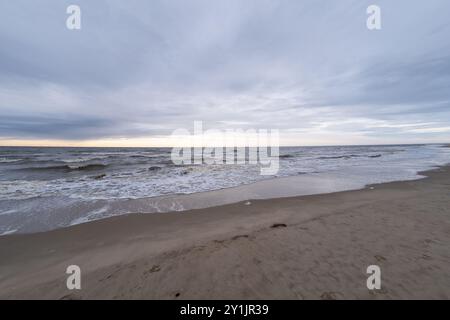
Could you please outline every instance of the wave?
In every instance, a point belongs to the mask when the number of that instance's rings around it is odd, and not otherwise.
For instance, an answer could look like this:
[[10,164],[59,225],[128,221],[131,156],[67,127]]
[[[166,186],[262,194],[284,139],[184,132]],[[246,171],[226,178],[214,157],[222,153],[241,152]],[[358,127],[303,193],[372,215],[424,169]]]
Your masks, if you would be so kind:
[[31,167],[19,169],[20,170],[41,171],[89,171],[100,170],[105,168],[109,165],[103,164],[89,164],[85,165],[61,165],[42,167]]
[[92,161],[101,161],[105,159],[107,157],[86,157],[82,159],[78,158],[79,159],[65,159],[59,160],[65,163],[73,164],[80,163],[84,163]]
[[361,155],[351,154],[349,155],[331,156],[326,156],[318,157],[317,159],[321,160],[334,159],[346,159],[362,157],[374,158],[378,158],[382,156],[381,154],[371,155]]
[[86,164],[88,165],[83,165],[79,166],[71,165],[67,166],[72,170],[100,170],[105,168],[109,166],[106,164]]
[[295,156],[291,154],[282,154],[284,155],[279,155],[279,158],[292,158]]
[[4,158],[0,158],[0,163],[13,163],[18,162],[23,160],[25,159],[14,159]]
[[341,156],[326,156],[318,157],[317,159],[321,160],[336,159],[348,159],[356,156],[347,155],[343,155]]

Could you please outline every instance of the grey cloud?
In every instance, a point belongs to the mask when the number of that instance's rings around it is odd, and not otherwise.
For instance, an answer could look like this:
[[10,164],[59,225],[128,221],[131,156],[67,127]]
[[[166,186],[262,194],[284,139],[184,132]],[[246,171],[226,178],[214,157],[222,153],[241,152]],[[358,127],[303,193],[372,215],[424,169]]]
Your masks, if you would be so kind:
[[[351,132],[356,128],[364,135],[397,135],[412,138],[431,133],[409,132],[402,127],[370,128],[370,122],[383,121],[393,124],[428,122],[434,125],[449,126],[450,78],[450,26],[447,21],[450,4],[445,0],[417,1],[376,1],[382,8],[382,31],[369,31],[365,26],[366,8],[372,1],[341,1],[337,2],[310,0],[295,1],[281,0],[218,1],[202,0],[180,1],[173,0],[87,1],[18,0],[0,3],[0,137],[27,138],[84,139],[123,136],[134,137],[169,133],[179,127],[191,127],[194,120],[203,120],[210,126],[224,127],[234,123],[247,126],[312,131],[325,123],[342,133]],[[79,4],[82,10],[82,31],[68,31],[65,26],[65,8],[72,3]],[[339,126],[330,124],[361,118],[367,119],[357,126],[349,124]],[[438,140],[449,136],[441,133],[435,135]]]

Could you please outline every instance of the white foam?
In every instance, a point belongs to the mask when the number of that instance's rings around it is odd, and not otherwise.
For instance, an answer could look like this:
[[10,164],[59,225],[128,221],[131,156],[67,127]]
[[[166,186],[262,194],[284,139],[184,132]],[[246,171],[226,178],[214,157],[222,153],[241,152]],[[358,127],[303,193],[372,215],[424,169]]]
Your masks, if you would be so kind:
[[5,231],[2,233],[0,235],[1,236],[9,235],[14,233],[18,231],[17,229],[7,229],[9,230]]
[[[150,164],[145,167],[110,168],[102,179],[93,179],[96,173],[89,173],[69,179],[61,178],[47,181],[29,180],[0,181],[0,200],[25,199],[35,197],[62,196],[85,201],[90,200],[135,199],[177,194],[188,194],[223,189],[256,182],[272,178],[260,175],[258,166],[242,165],[208,165],[184,167],[170,167],[155,172],[147,169]],[[276,177],[285,177],[316,172],[327,172],[351,170],[355,168],[364,168],[364,173],[367,183],[380,182],[386,182],[394,180],[410,180],[418,177],[416,172],[426,170],[450,162],[450,149],[435,145],[423,146],[345,147],[308,149],[292,148],[282,152],[291,153],[291,157],[281,159],[280,170]],[[375,155],[380,155],[380,157],[369,157]]]
[[1,211],[0,212],[0,216],[3,215],[7,215],[12,214],[18,212],[18,210],[14,209],[11,210]]
[[92,156],[86,156],[74,158],[68,159],[63,159],[60,161],[67,163],[71,163],[86,162],[94,160],[99,160],[108,158],[108,156],[94,155]]
[[80,217],[73,220],[69,223],[70,226],[84,223],[100,219],[105,218],[105,213],[108,212],[109,206],[105,206],[101,208],[90,212],[89,212],[85,215]]
[[12,159],[4,158],[0,158],[0,163],[12,163],[17,162],[22,160],[24,159]]

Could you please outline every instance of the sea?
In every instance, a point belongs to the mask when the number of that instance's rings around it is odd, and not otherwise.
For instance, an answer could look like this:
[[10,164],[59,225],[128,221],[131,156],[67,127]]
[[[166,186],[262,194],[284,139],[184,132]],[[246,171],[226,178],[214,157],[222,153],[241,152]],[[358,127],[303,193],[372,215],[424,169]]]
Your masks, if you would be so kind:
[[258,164],[196,164],[176,165],[171,161],[171,148],[84,148],[0,147],[0,235],[46,231],[128,213],[148,213],[176,211],[182,211],[254,199],[324,193],[356,189],[369,185],[386,182],[419,179],[424,177],[418,173],[450,163],[450,149],[443,144],[420,145],[335,146],[321,147],[281,147],[279,153],[279,171],[273,176],[262,175]]

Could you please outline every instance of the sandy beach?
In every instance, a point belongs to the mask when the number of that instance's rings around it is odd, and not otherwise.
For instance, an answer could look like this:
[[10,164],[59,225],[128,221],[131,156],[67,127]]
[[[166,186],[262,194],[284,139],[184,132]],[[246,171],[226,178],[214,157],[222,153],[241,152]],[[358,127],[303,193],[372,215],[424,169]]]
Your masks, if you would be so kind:
[[[450,289],[450,170],[448,166],[424,173],[426,179],[369,186],[362,190],[341,192],[329,194],[254,201],[177,213],[133,214],[105,219],[48,232],[0,237],[0,298],[7,299],[290,299],[450,299]],[[73,264],[80,266],[82,273],[82,290],[69,291],[66,287],[66,267]],[[382,290],[369,291],[366,286],[366,267],[373,264],[381,266]]]
[[[281,311],[304,315],[296,300],[450,300],[450,1],[323,1],[311,0],[287,1],[232,0],[212,1],[1,1],[0,9],[0,300],[157,300],[147,310],[177,317],[280,316]],[[292,309],[273,307],[269,300],[288,300]]]

